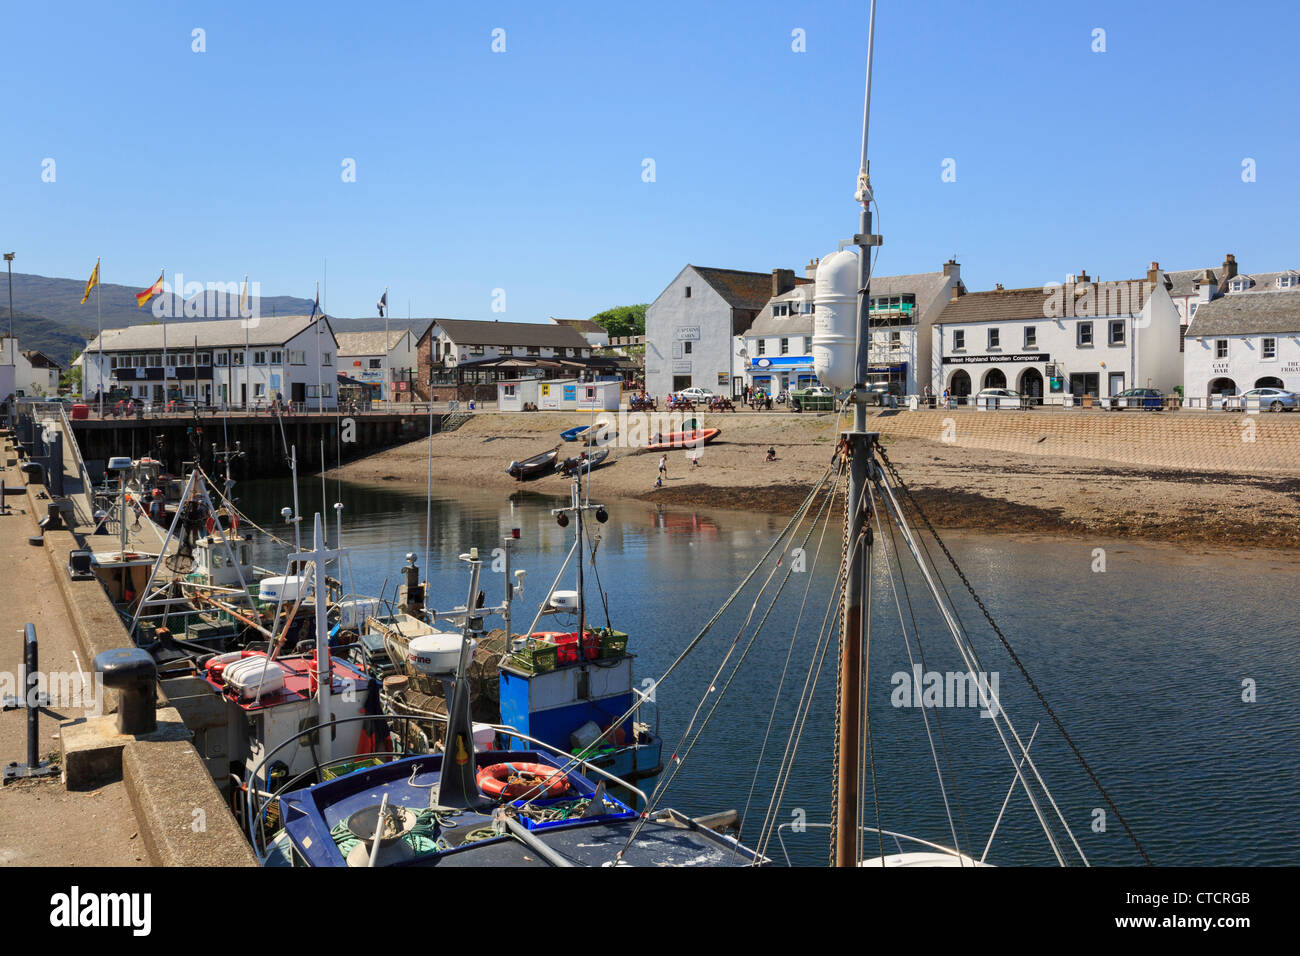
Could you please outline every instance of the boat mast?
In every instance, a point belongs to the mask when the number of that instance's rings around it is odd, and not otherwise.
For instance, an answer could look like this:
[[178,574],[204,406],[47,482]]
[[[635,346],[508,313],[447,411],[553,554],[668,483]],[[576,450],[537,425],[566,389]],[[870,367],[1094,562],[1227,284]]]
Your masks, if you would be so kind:
[[849,462],[845,536],[847,568],[842,603],[842,620],[836,724],[836,764],[834,864],[838,867],[857,866],[859,834],[860,723],[867,670],[864,649],[867,645],[870,619],[869,585],[871,536],[866,499],[867,482],[871,479],[873,446],[879,434],[867,432],[865,383],[868,377],[870,339],[869,316],[871,249],[881,244],[881,237],[871,233],[871,191],[867,150],[875,11],[875,0],[870,4],[861,160],[855,199],[861,204],[859,230],[853,239],[859,250],[859,276],[856,381],[851,398],[854,408],[853,428],[842,436]]

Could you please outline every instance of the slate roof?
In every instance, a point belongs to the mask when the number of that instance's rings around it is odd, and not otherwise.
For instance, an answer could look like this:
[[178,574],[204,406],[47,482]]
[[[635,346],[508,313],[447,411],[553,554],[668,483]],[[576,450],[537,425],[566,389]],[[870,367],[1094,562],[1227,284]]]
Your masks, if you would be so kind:
[[35,350],[21,350],[24,355],[33,368],[62,369],[61,365],[42,352]]
[[[693,269],[733,308],[758,311],[763,308],[771,298],[772,284],[772,274],[691,265]],[[813,281],[796,275],[795,282],[797,286],[809,284]]]
[[1198,338],[1215,335],[1243,335],[1277,333],[1300,333],[1300,289],[1235,293],[1200,305],[1185,334],[1189,338]]
[[339,356],[364,355],[381,355],[395,347],[409,331],[405,328],[388,331],[387,350],[384,344],[385,335],[384,331],[358,332],[341,332],[336,334],[337,352]]
[[591,348],[590,344],[583,335],[568,326],[551,324],[449,319],[436,319],[433,324],[443,332],[458,346],[510,346],[566,348]]
[[[314,324],[309,315],[295,316],[263,317],[259,319],[197,320],[170,320],[166,323],[136,325],[118,329],[105,329],[102,333],[102,352],[135,350],[162,349],[165,335],[168,349],[182,350],[194,346],[205,349],[250,345],[283,345]],[[101,336],[88,342],[85,352],[99,352]],[[328,332],[333,334],[326,317],[318,317]]]
[[[1049,293],[1042,287],[1019,289],[994,290],[969,293],[949,302],[935,322],[939,324],[975,323],[997,321],[1046,319]],[[1090,283],[1094,288],[1093,317],[1123,314],[1136,314],[1144,307],[1148,291],[1145,279],[1124,280],[1119,283]],[[1120,313],[1104,308],[1108,301],[1106,288],[1115,285],[1126,285],[1137,294],[1130,293],[1130,313]],[[1081,293],[1082,285],[1076,285],[1075,290],[1076,300]]]
[[551,321],[557,325],[561,325],[569,327],[581,333],[602,333],[606,330],[591,319],[571,319],[551,317]]

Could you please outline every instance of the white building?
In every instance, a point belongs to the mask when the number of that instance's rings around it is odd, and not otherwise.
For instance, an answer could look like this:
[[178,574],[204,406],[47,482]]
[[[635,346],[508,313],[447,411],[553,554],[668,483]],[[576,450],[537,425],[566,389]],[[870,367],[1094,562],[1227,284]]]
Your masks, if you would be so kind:
[[1169,394],[1182,382],[1182,358],[1179,352],[1180,320],[1164,284],[1147,279],[1105,283],[1093,281],[1084,273],[1064,283],[1053,283],[1041,288],[996,290],[959,295],[950,301],[934,324],[932,336],[935,373],[931,383],[937,395],[946,388],[958,399],[991,387],[1009,388],[1035,400],[1062,401],[1066,395],[1106,398],[1132,387],[1153,387]]
[[209,407],[253,407],[269,405],[277,396],[313,411],[337,408],[336,340],[327,317],[285,316],[275,318],[185,321],[180,320],[108,330],[88,344],[83,354],[82,396],[92,400],[101,388],[106,396],[111,389],[128,390],[135,400],[158,404],[174,399]]
[[[931,326],[953,296],[954,289],[964,293],[959,264],[950,259],[939,272],[871,278],[869,324],[871,331],[869,381],[896,381],[904,394],[918,394],[932,378]],[[745,384],[776,394],[816,382],[811,346],[815,314],[814,287],[806,283],[770,299],[743,337]],[[805,272],[808,279],[815,278],[817,262],[810,263]]]
[[0,367],[8,367],[12,372],[0,381],[0,401],[12,392],[17,397],[57,396],[62,366],[38,350],[22,350],[18,345],[17,338],[0,337]]
[[337,333],[337,373],[366,385],[374,398],[387,401],[405,401],[410,399],[411,384],[418,374],[416,338],[407,328],[368,332]]
[[1191,404],[1222,405],[1222,397],[1268,386],[1300,392],[1300,282],[1277,286],[1277,277],[1287,278],[1288,273],[1280,273],[1260,291],[1235,291],[1200,307],[1187,331],[1184,364],[1185,394]]
[[796,278],[793,270],[774,269],[771,274],[686,265],[647,309],[646,322],[645,381],[647,392],[658,397],[693,386],[736,397],[742,393],[745,383],[746,356],[741,353],[744,337],[768,302],[804,284],[811,286],[810,278]]

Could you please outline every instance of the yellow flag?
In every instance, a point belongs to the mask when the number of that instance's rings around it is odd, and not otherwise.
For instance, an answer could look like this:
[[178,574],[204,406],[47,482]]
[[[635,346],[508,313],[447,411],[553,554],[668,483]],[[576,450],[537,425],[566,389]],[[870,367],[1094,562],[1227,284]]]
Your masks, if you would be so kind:
[[98,260],[87,283],[83,296],[81,300],[81,304],[85,304],[88,299],[92,289],[99,284],[99,262]]

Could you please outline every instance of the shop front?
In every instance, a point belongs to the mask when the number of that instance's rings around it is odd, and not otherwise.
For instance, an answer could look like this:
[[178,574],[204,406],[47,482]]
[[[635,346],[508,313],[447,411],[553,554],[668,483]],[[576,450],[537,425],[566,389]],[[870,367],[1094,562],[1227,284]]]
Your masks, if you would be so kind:
[[747,369],[750,386],[772,395],[787,393],[791,390],[803,388],[818,384],[811,355],[798,356],[765,356],[751,359]]

